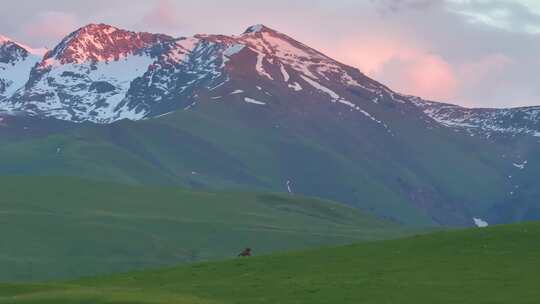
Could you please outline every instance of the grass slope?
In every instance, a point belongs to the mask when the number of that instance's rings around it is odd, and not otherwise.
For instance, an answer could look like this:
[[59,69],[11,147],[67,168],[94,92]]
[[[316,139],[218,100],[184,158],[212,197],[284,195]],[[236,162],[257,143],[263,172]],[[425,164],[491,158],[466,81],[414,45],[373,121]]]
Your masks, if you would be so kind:
[[0,177],[1,188],[0,205],[0,280],[41,280],[107,273],[196,261],[232,257],[247,246],[253,247],[259,254],[285,250],[351,243],[358,241],[395,237],[405,233],[400,227],[336,203],[303,197],[262,193],[198,192],[181,188],[167,188],[134,186],[95,182],[70,178],[34,177]]
[[[378,123],[353,116],[329,115],[334,111],[317,111],[313,107],[300,118],[288,111],[271,111],[265,108],[212,102],[201,104],[189,111],[179,111],[158,118],[135,122],[123,121],[108,126],[82,125],[49,126],[49,121],[31,120],[0,127],[0,175],[76,176],[95,180],[148,185],[180,185],[194,189],[287,192],[287,181],[291,180],[294,193],[336,201],[409,225],[424,226],[435,225],[472,226],[474,217],[483,218],[493,224],[540,218],[540,211],[534,191],[539,188],[536,176],[540,175],[539,144],[533,142],[517,147],[518,138],[502,145],[443,128],[427,129],[424,122],[416,122],[414,113],[384,118],[380,112],[373,115],[389,123],[396,134],[392,137]],[[511,165],[527,159],[527,168],[521,170]]]
[[338,248],[283,254],[194,265],[154,271],[137,272],[65,283],[32,285],[10,284],[0,285],[0,303],[28,304],[33,303],[54,303],[58,304],[79,303],[242,303],[470,303],[538,303],[540,296],[538,285],[540,278],[540,243],[534,241],[540,237],[540,223],[535,223],[522,224],[453,232],[444,232],[404,239],[360,244]]

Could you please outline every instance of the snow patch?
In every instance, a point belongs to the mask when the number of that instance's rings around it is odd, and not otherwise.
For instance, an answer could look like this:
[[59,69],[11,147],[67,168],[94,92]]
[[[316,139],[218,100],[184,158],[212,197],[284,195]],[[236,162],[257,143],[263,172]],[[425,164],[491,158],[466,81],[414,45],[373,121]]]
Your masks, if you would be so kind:
[[194,107],[197,103],[197,101],[194,101],[194,102],[184,108],[184,110],[189,110]]
[[272,76],[264,69],[263,62],[265,58],[265,57],[264,53],[260,52],[257,52],[257,59],[256,66],[256,70],[259,74],[260,75],[266,77],[271,80],[274,80]]
[[244,100],[245,102],[259,105],[266,105],[266,103],[264,102],[259,101],[249,97],[245,97]]
[[160,118],[168,115],[174,113],[174,111],[169,111],[171,112],[167,112],[154,117],[155,118]]
[[209,91],[213,91],[220,87],[224,85],[228,80],[224,81],[220,83],[219,84],[214,86],[215,87],[210,88]]
[[286,185],[288,193],[292,193],[291,194],[293,193],[291,185],[292,185],[291,181],[289,180],[287,180]]
[[301,91],[303,89],[301,85],[299,83],[295,82],[292,84],[290,84],[287,86],[295,91]]
[[242,44],[234,44],[225,50],[223,53],[226,57],[230,57],[238,53],[244,49],[246,45]]
[[473,221],[476,226],[480,228],[484,228],[489,226],[489,223],[486,221],[479,218],[473,218]]
[[325,93],[330,96],[333,100],[335,102],[341,98],[339,95],[330,89],[322,85],[316,81],[310,78],[303,75],[301,75],[301,78],[309,84],[316,89]]
[[355,104],[349,101],[344,99],[336,93],[330,89],[322,85],[318,82],[303,75],[301,75],[301,78],[305,80],[305,81],[316,89],[328,95],[332,98],[332,102],[337,102],[348,106],[354,109],[359,110],[360,110]]
[[513,166],[521,170],[525,169],[525,168],[528,163],[528,162],[526,159],[524,162],[520,164],[516,163],[513,163]]
[[282,64],[280,64],[280,68],[283,78],[285,82],[288,82],[290,78],[290,76],[285,68]]
[[392,132],[387,125],[374,117],[369,113],[359,107],[353,103],[349,101],[344,99],[336,93],[330,89],[313,80],[301,74],[301,78],[305,80],[309,84],[318,90],[323,92],[327,94],[332,98],[332,102],[337,102],[345,105],[351,108],[351,110],[356,110],[360,112],[367,117],[373,121],[381,125],[390,133]]

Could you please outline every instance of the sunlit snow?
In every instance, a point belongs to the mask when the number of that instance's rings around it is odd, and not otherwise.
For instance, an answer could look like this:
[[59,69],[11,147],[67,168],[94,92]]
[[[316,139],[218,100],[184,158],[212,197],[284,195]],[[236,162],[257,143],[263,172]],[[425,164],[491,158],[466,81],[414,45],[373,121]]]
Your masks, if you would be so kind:
[[513,166],[517,168],[522,170],[525,169],[525,168],[528,163],[528,161],[526,160],[520,164],[516,163],[513,163]]
[[259,101],[255,99],[249,97],[245,97],[244,100],[245,102],[259,105],[266,105],[266,103],[264,102]]
[[473,221],[476,226],[482,228],[488,227],[489,225],[490,224],[486,221],[479,218],[473,218]]

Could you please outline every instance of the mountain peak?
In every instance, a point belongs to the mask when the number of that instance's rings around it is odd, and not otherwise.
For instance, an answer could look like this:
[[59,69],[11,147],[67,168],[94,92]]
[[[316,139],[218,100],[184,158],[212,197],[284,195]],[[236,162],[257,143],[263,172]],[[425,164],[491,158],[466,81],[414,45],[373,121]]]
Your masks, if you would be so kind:
[[10,41],[13,41],[9,38],[5,36],[1,35],[0,36],[0,43],[12,42]]
[[76,33],[86,32],[84,33],[96,33],[98,32],[106,34],[110,34],[118,30],[120,30],[119,29],[113,26],[107,24],[101,23],[90,23],[78,29]]
[[173,38],[167,35],[138,32],[123,30],[107,24],[96,24],[92,23],[78,29],[67,37],[51,52],[47,54],[45,59],[49,59],[53,58],[63,63],[81,63],[87,61],[106,61],[117,60],[122,57],[132,54],[149,47],[161,41],[173,40]]
[[251,34],[263,32],[275,32],[274,30],[262,24],[257,24],[249,27],[245,30],[243,34]]
[[[12,63],[19,60],[26,58],[30,52],[25,47],[15,42],[11,39],[7,37],[0,35],[0,63]],[[0,67],[0,73],[2,70]]]
[[33,48],[21,43],[17,42],[10,38],[2,35],[0,35],[0,44],[4,45],[9,44],[14,46],[17,48],[23,49],[27,52],[33,55],[39,56],[43,56],[46,52],[48,50],[45,48]]

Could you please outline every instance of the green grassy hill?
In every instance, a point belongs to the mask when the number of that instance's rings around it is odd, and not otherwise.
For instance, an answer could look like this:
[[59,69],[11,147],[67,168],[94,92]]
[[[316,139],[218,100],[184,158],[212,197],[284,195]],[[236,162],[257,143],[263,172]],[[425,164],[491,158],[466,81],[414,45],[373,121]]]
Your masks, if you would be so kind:
[[539,303],[540,292],[538,288],[540,263],[540,223],[523,224],[453,232],[442,232],[405,239],[375,242],[330,249],[282,254],[193,265],[161,270],[131,273],[69,282],[33,285],[15,284],[0,285],[0,303],[53,303],[57,304],[80,303],[112,304],[117,303],[290,303],[418,303]]
[[[395,136],[390,135],[374,121],[329,114],[334,112],[309,108],[301,119],[287,111],[280,112],[213,102],[202,103],[193,110],[176,112],[158,118],[135,122],[124,121],[104,126],[85,124],[57,124],[46,120],[13,121],[0,128],[0,175],[57,176],[74,176],[98,180],[143,185],[178,185],[194,189],[214,191],[221,190],[287,192],[287,181],[291,181],[294,193],[341,202],[368,212],[409,225],[424,226],[428,225],[471,226],[475,216],[493,224],[540,218],[540,212],[534,192],[538,187],[540,145],[535,141],[524,143],[521,137],[512,138],[501,144],[494,140],[461,134],[445,128],[426,128],[425,123],[414,119],[415,113],[387,118]],[[528,160],[527,167],[522,170],[512,165]]]
[[[214,190],[235,189],[239,191],[252,190],[276,192],[287,192],[286,180],[291,180],[295,193],[341,202],[413,225],[435,225],[433,218],[387,187],[382,179],[386,177],[411,174],[408,170],[384,168],[388,172],[372,172],[379,162],[390,164],[386,158],[381,160],[358,155],[345,155],[334,149],[342,143],[323,143],[317,134],[308,134],[291,127],[274,128],[275,122],[266,117],[260,120],[261,126],[255,126],[245,122],[225,107],[210,107],[207,112],[192,112],[180,111],[161,118],[137,122],[124,121],[108,126],[83,125],[41,136],[20,136],[14,139],[0,136],[0,174],[15,175],[75,176],[103,181],[150,185],[179,185],[196,189]],[[364,145],[357,143],[347,143],[348,154]],[[321,136],[336,138],[336,127],[332,127],[332,134]],[[376,151],[380,155],[385,151]]]
[[258,254],[336,244],[345,244],[365,240],[397,237],[406,233],[400,226],[377,219],[360,211],[336,203],[298,196],[261,193],[197,192],[180,188],[147,187],[95,182],[70,178],[34,177],[0,177],[1,192],[0,201],[0,281],[41,280],[59,278],[69,278],[205,260],[233,257],[245,247],[253,247]]

